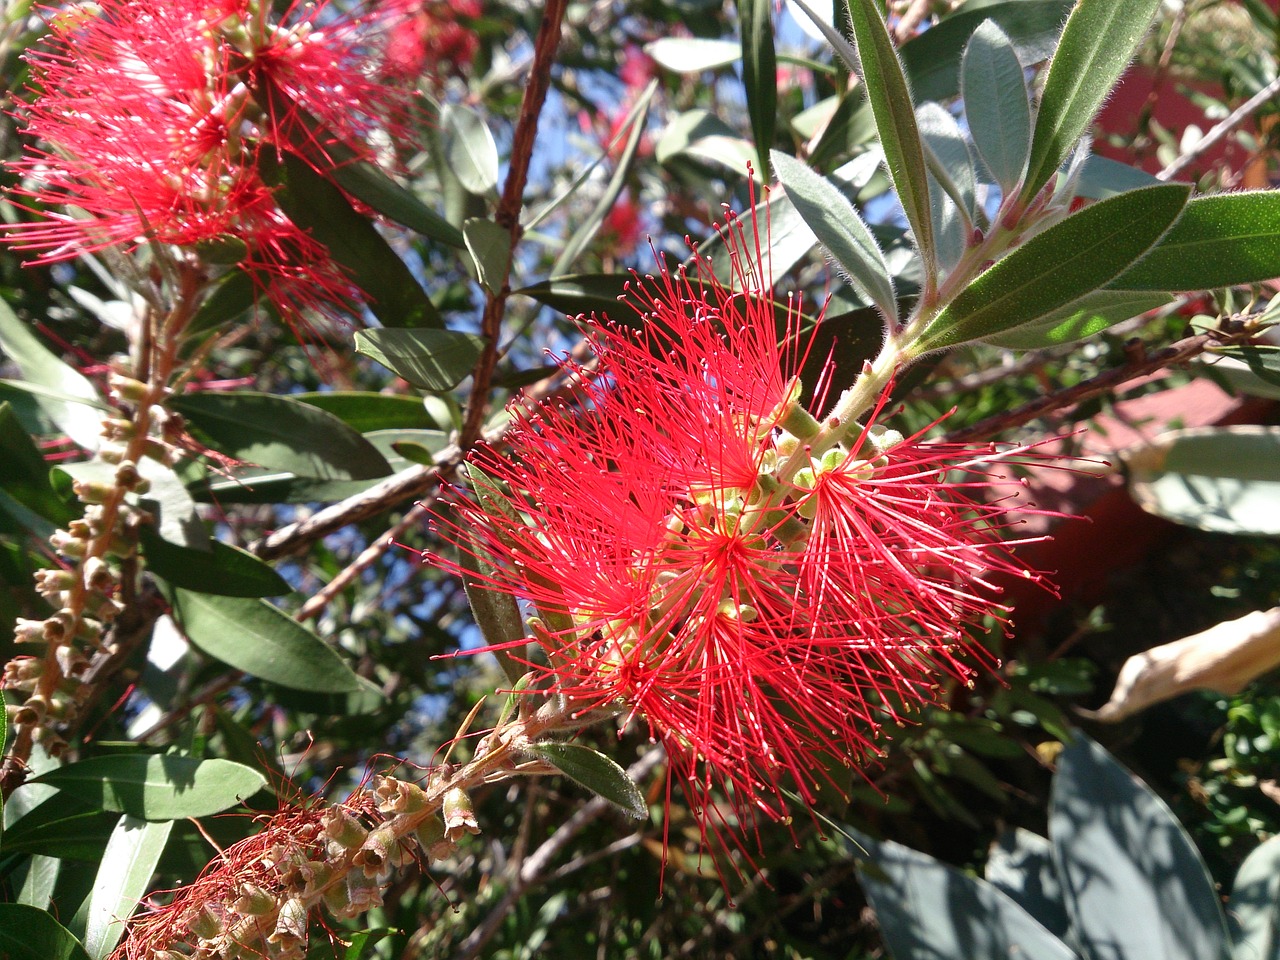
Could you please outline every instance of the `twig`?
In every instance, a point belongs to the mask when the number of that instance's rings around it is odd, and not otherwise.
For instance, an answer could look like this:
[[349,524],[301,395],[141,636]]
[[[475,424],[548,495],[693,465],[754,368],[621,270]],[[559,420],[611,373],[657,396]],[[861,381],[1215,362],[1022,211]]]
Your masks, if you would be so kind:
[[299,551],[313,542],[350,524],[378,514],[406,501],[423,495],[439,482],[449,479],[461,461],[462,455],[458,445],[450,445],[435,455],[433,466],[417,465],[402,471],[347,499],[320,510],[306,519],[286,526],[249,545],[248,549],[262,559],[274,559]]
[[365,570],[372,565],[411,528],[423,523],[433,502],[436,498],[435,492],[425,500],[415,505],[390,529],[375,539],[348,565],[304,603],[295,615],[298,620],[306,620],[316,616],[344,589]]
[[1079,403],[1105,393],[1125,382],[1186,361],[1217,345],[1247,341],[1256,332],[1245,323],[1238,329],[1214,330],[1186,338],[1156,353],[1144,357],[1133,356],[1123,365],[1081,382],[1074,386],[1041,397],[1008,411],[994,415],[948,435],[949,442],[968,442],[987,439],[1011,428],[1023,425],[1047,413]]
[[1169,180],[1188,166],[1197,158],[1215,145],[1266,101],[1280,92],[1280,77],[1277,77],[1211,129],[1205,136],[1156,174],[1157,179]]
[[[495,216],[496,223],[509,232],[511,250],[515,248],[522,232],[519,218],[540,116],[550,84],[551,72],[560,40],[563,19],[569,0],[547,0],[539,30],[534,43],[534,58],[514,133],[508,172]],[[483,421],[488,409],[491,380],[499,356],[501,325],[510,291],[511,257],[498,277],[491,282],[481,322],[481,334],[485,341],[485,347],[472,372],[473,385],[460,432],[459,446],[468,451],[480,435]]]
[[[555,856],[592,822],[604,814],[612,806],[598,795],[575,811],[557,830],[520,864],[519,870],[502,897],[460,945],[454,955],[454,960],[472,960],[477,957],[496,932],[514,904],[528,889],[541,879]],[[665,751],[655,746],[628,768],[627,773],[632,780],[641,780],[658,765],[665,756]]]

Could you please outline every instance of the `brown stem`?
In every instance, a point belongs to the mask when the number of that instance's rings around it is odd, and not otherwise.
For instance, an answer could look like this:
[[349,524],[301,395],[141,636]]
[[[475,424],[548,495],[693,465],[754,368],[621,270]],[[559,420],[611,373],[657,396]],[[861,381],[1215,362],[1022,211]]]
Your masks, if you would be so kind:
[[[541,112],[545,102],[568,0],[547,0],[539,30],[534,42],[534,58],[513,137],[508,173],[495,216],[496,223],[508,231],[513,251],[522,234],[519,218]],[[472,372],[473,384],[460,435],[459,446],[468,451],[480,435],[483,421],[489,407],[489,394],[493,372],[499,356],[501,325],[510,291],[510,257],[494,289],[489,289],[481,322],[481,334],[485,340],[485,347]]]
[[1183,339],[1153,354],[1140,354],[1136,351],[1127,351],[1126,363],[1072,386],[1041,397],[1008,411],[994,415],[948,435],[949,442],[968,442],[988,439],[1014,427],[1020,426],[1048,413],[1076,404],[1108,392],[1123,383],[1194,358],[1212,347],[1248,341],[1256,333],[1250,326],[1236,322],[1230,329],[1213,330]]

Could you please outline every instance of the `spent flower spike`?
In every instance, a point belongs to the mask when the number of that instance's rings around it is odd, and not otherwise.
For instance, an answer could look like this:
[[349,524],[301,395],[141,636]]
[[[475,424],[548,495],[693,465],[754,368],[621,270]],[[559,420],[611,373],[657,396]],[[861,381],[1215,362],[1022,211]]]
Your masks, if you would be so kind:
[[[786,821],[792,794],[808,805],[837,780],[831,762],[855,768],[874,752],[881,722],[934,700],[943,679],[970,680],[974,661],[990,660],[968,639],[973,627],[1004,620],[992,574],[1040,579],[1020,565],[1002,538],[1013,505],[1005,488],[1020,486],[995,465],[1042,456],[1034,451],[931,442],[921,433],[906,437],[877,423],[886,411],[889,382],[866,417],[815,417],[801,406],[800,304],[775,302],[767,258],[732,214],[721,232],[733,274],[726,285],[697,250],[690,265],[636,282],[625,300],[638,315],[631,327],[601,319],[580,320],[596,362],[559,361],[576,386],[571,398],[513,408],[509,453],[483,448],[472,456],[474,497],[458,492],[453,509],[437,515],[445,537],[495,562],[485,586],[516,595],[536,608],[530,632],[547,656],[528,665],[583,714],[604,710],[639,719],[665,745],[708,839],[740,848],[762,818]],[[814,404],[824,403],[830,366],[822,373]]]
[[[286,216],[261,172],[260,159],[296,148],[323,174],[331,170],[325,147],[338,140],[359,159],[373,160],[368,136],[375,127],[395,126],[407,104],[404,92],[376,81],[370,72],[366,35],[377,26],[367,16],[339,17],[324,4],[296,4],[279,23],[268,19],[270,6],[257,0],[105,0],[91,9],[53,13],[48,41],[26,56],[40,94],[19,112],[34,144],[12,168],[22,179],[14,193],[38,205],[39,219],[5,225],[4,237],[15,249],[38,252],[35,263],[48,263],[113,246],[136,247],[152,241],[196,250],[204,259],[237,262],[253,275],[262,293],[290,321],[310,310],[339,315],[360,293],[318,242]],[[320,141],[304,113],[328,131],[329,144]]]

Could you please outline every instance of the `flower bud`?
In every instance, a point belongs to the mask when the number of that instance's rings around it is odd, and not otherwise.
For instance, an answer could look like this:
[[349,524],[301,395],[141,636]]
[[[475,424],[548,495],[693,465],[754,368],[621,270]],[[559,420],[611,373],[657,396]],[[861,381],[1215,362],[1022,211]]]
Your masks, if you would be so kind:
[[274,929],[267,939],[270,944],[280,944],[286,948],[301,944],[306,939],[308,926],[308,910],[302,899],[295,897],[289,899],[281,906]]
[[260,887],[251,883],[245,883],[240,886],[237,899],[233,903],[232,909],[237,913],[248,916],[264,916],[276,910],[276,899]]
[[368,835],[368,830],[346,810],[340,807],[329,807],[322,816],[324,835],[348,851],[361,847]]
[[380,812],[397,814],[418,812],[427,806],[427,797],[424,791],[415,784],[389,777],[379,777],[374,790]]
[[204,940],[212,940],[220,935],[223,931],[223,924],[221,918],[216,915],[207,903],[200,903],[187,918],[186,923],[188,930],[198,938]]
[[481,833],[469,797],[461,788],[453,787],[445,794],[443,802],[443,818],[446,838],[453,843],[467,834],[475,835]]

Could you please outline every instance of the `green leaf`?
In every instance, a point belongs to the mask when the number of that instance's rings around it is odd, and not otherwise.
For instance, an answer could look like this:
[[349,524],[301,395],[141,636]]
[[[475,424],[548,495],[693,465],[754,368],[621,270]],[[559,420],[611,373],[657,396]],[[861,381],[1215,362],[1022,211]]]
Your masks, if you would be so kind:
[[290,394],[290,399],[317,407],[335,416],[362,435],[375,430],[397,428],[438,428],[439,424],[426,409],[422,399],[418,397],[354,391],[327,391],[315,393]]
[[[288,397],[246,391],[231,393],[212,392],[183,394],[169,399],[167,406],[180,413],[209,439],[213,447],[237,459],[269,469],[324,480],[364,480],[386,476],[391,470],[383,457],[358,433],[330,413]],[[431,331],[445,337],[445,331]]]
[[623,768],[611,759],[595,750],[578,744],[550,741],[532,744],[529,751],[592,792],[615,805],[635,819],[642,820],[648,818],[648,808],[639,789]]
[[1178,183],[1134,191],[1092,204],[1030,239],[976,278],[936,315],[913,349],[914,355],[996,335],[1046,316],[1107,284],[1152,246],[1182,211],[1190,188]]
[[338,654],[316,635],[275,607],[262,600],[222,597],[175,588],[172,592],[174,618],[192,643],[211,656],[240,670],[281,686],[307,691],[339,693],[352,692],[362,688],[363,683]]
[[479,114],[460,105],[447,105],[441,112],[441,126],[445,140],[446,158],[450,169],[467,191],[480,196],[488,195],[496,188],[499,170],[498,151],[492,135]]
[[356,211],[339,188],[316,172],[299,156],[285,151],[282,164],[276,162],[272,151],[259,151],[259,166],[266,183],[277,187],[274,195],[289,218],[325,246],[338,264],[346,270],[352,281],[367,295],[369,308],[383,325],[389,327],[443,327],[443,318],[409,268],[366,216]]
[[968,2],[957,12],[945,17],[932,27],[905,42],[899,51],[918,101],[946,101],[961,90],[962,52],[966,43],[982,22],[989,19],[995,22],[1010,39],[1023,66],[1030,66],[1048,58],[1053,52],[1065,18],[1073,6],[1073,0],[1010,0],[981,6]]
[[242,269],[235,269],[225,275],[205,298],[183,331],[184,336],[190,338],[204,334],[223,331],[246,315],[259,304],[259,291],[251,274]]
[[[738,135],[737,131],[723,120],[705,109],[695,109],[678,114],[671,119],[654,148],[655,159],[664,166],[682,155],[715,166],[740,177],[745,175],[749,166],[756,160],[754,147]],[[758,180],[760,171],[755,171]]]
[[1010,40],[994,21],[986,20],[977,29],[966,46],[961,65],[961,87],[966,119],[977,151],[987,169],[1005,193],[1013,192],[1026,166],[1031,136],[1031,115],[1023,69]]
[[1052,860],[1052,845],[1049,840],[1022,828],[1005,830],[989,850],[984,879],[1014,900],[1055,936],[1065,937],[1069,929],[1069,920],[1062,899],[1062,890]]
[[510,232],[492,221],[479,217],[466,220],[462,226],[466,246],[475,266],[478,281],[490,293],[496,294],[506,285],[511,266],[512,240]]
[[224,596],[257,598],[282,595],[291,592],[291,587],[272,567],[249,552],[219,541],[213,541],[208,551],[195,550],[179,546],[162,537],[149,526],[139,528],[140,544],[149,569],[155,574],[174,586]]
[[771,179],[769,152],[773,144],[777,120],[777,68],[772,17],[775,0],[737,0],[736,5],[740,25],[743,66],[742,74],[748,112],[760,167],[759,174],[766,181]]
[[875,0],[849,0],[849,12],[862,65],[862,75],[891,178],[925,265],[926,285],[932,285],[936,272],[936,255],[932,226],[927,172],[924,151],[916,121],[910,89],[879,7]]
[[1076,187],[1075,196],[1089,199],[1103,199],[1121,193],[1161,183],[1159,179],[1137,168],[1091,153],[1084,161]]
[[696,73],[719,69],[737,62],[742,56],[742,44],[734,41],[691,37],[664,36],[645,45],[644,50],[654,61],[664,68],[678,73]]
[[557,276],[565,273],[594,239],[627,183],[632,177],[634,159],[644,135],[652,98],[657,88],[657,81],[653,79],[638,96],[618,129],[616,136],[626,135],[626,140],[607,185],[587,216],[571,235],[549,271],[550,276]]
[[[21,853],[56,857],[61,859],[98,863],[118,816],[62,793],[54,793],[15,821],[11,821],[5,832],[3,849],[5,854]],[[12,798],[5,811],[14,805]]]
[[1241,426],[1194,428],[1170,431],[1125,457],[1130,493],[1142,509],[1184,525],[1215,532],[1280,536],[1280,426]]
[[0,903],[0,955],[6,960],[90,960],[89,956],[74,936],[45,910],[22,904]]
[[95,409],[103,409],[102,401],[90,381],[56,356],[38,340],[4,302],[0,299],[0,350],[18,367],[29,387],[45,388],[32,391],[41,408],[68,437],[85,449],[96,450],[101,441],[100,433],[102,417]]
[[628,273],[608,274],[580,274],[555,277],[513,292],[528,297],[562,312],[572,318],[584,315],[606,316],[618,323],[621,316],[635,317],[634,307],[620,301],[634,278]]
[[916,113],[919,131],[927,149],[925,155],[930,174],[965,215],[967,220],[971,219],[975,204],[976,178],[972,159],[964,136],[957,122],[945,108],[934,102],[925,102],[918,107]]
[[1049,831],[1073,929],[1087,955],[1121,957],[1127,960],[1204,960],[1223,957],[1228,938],[1226,924],[1211,877],[1189,836],[1161,799],[1092,740],[1078,733],[1061,754],[1051,793]]
[[831,253],[856,291],[876,306],[891,324],[897,323],[896,297],[888,266],[881,250],[854,206],[836,186],[796,159],[775,151],[773,157],[774,166],[792,204],[820,241]]
[[1193,291],[1268,281],[1280,273],[1280,190],[1210,195],[1191,199],[1180,218],[1148,255],[1110,284],[1115,289]]
[[62,766],[47,772],[33,781],[52,786],[103,809],[150,821],[160,821],[212,815],[234,806],[266,785],[266,778],[251,768],[223,759],[200,759],[184,756],[134,753],[100,756]]
[[1105,98],[1110,94],[1150,26],[1161,0],[1079,0],[1067,21],[1047,73],[1032,136],[1031,148],[1020,199],[1026,203],[1051,179],[1085,133]]
[[0,400],[0,450],[4,450],[4,456],[0,458],[0,489],[28,509],[46,520],[59,524],[65,524],[75,516],[50,483],[48,466],[30,434],[26,430],[9,402]]
[[[480,545],[474,542],[469,546],[460,546],[458,550],[460,564],[469,574],[463,578],[464,588],[475,620],[486,645],[494,647],[492,651],[508,680],[514,684],[528,671],[528,666],[518,661],[527,656],[523,647],[518,645],[527,633],[524,619],[512,594],[494,585],[493,579],[498,570],[487,554],[482,554]],[[475,483],[477,472],[473,471],[472,478]]]
[[1214,380],[1225,383],[1231,391],[1271,399],[1280,399],[1280,347],[1257,345],[1244,345],[1218,348],[1200,358],[1202,367]]
[[1101,290],[1092,293],[1036,321],[988,338],[984,342],[1011,349],[1041,349],[1087,339],[1116,324],[1171,302],[1173,298],[1170,294],[1125,291]]
[[453,331],[421,330],[367,329],[355,333],[355,348],[357,352],[371,357],[413,385],[426,390],[449,391],[469,375],[484,349],[484,339],[477,335]]
[[1234,881],[1227,911],[1233,930],[1233,960],[1276,960],[1280,955],[1280,837],[1272,837],[1253,850],[1240,866]]
[[[979,958],[1018,957],[1027,960],[1077,960],[1076,955],[1009,897],[994,886],[921,853],[889,841],[876,841],[843,825],[838,830],[862,850],[848,850],[859,865],[859,878],[877,917],[884,941],[895,960],[975,960]],[[854,845],[842,837],[838,842],[847,849]]]
[[56,857],[35,854],[27,857],[27,868],[15,901],[42,909],[47,908],[53,896],[61,870],[64,861]]
[[126,816],[118,823],[109,841],[88,901],[84,945],[92,960],[105,960],[125,933],[127,920],[138,907],[146,893],[173,826],[172,821],[152,823]]

